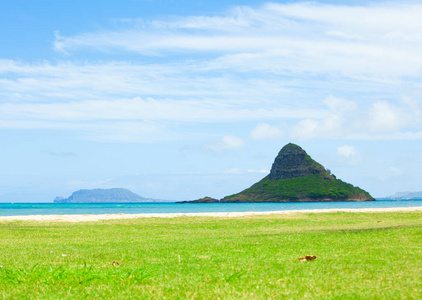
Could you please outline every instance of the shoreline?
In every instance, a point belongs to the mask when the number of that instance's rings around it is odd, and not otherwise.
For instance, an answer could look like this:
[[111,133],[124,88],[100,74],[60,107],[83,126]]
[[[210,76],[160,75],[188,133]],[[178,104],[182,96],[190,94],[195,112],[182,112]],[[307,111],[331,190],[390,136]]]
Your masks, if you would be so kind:
[[105,220],[144,218],[165,218],[188,217],[212,217],[221,218],[244,217],[251,216],[274,215],[286,215],[302,213],[333,213],[338,212],[361,213],[376,213],[399,212],[403,212],[422,211],[422,207],[402,207],[398,208],[371,208],[349,209],[322,209],[300,210],[270,211],[266,211],[258,212],[254,211],[244,212],[219,212],[189,213],[153,213],[131,214],[104,214],[92,215],[88,214],[80,215],[36,215],[14,216],[4,216],[0,217],[0,222],[21,221],[37,221],[78,222],[85,222]]

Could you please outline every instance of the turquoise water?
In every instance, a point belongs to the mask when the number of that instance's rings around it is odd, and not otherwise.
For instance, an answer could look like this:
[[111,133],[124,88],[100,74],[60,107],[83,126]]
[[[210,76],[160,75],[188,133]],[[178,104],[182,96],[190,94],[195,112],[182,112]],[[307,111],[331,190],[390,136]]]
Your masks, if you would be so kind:
[[37,215],[53,215],[76,214],[116,214],[123,213],[127,214],[150,213],[186,213],[209,212],[236,212],[259,211],[294,210],[321,209],[346,208],[381,208],[422,206],[422,199],[416,200],[404,200],[400,201],[392,200],[381,200],[366,202],[338,202],[316,203],[226,203],[192,204],[170,203],[113,203],[69,204],[37,203],[0,203],[0,216]]

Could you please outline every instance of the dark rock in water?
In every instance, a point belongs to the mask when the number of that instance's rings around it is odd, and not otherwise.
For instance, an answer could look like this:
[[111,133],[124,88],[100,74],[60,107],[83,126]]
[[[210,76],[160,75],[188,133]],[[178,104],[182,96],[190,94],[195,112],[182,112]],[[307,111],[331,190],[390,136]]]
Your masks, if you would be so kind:
[[54,203],[115,203],[146,202],[154,202],[154,200],[142,197],[126,189],[120,188],[114,188],[110,189],[97,189],[89,190],[85,189],[74,192],[69,198],[57,197],[54,199]]
[[196,200],[190,201],[186,201],[176,202],[179,203],[217,203],[221,202],[217,199],[210,197],[206,197]]
[[281,149],[272,166],[270,174],[249,188],[239,193],[221,199],[220,202],[320,202],[343,201],[371,201],[375,200],[369,193],[359,188],[338,179],[327,170],[320,164],[315,161],[300,147],[294,144],[288,144]]

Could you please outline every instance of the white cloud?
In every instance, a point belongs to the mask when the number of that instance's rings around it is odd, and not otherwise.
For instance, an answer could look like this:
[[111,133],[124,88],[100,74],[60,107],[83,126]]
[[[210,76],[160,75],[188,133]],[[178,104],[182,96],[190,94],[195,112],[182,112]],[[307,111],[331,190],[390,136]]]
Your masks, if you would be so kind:
[[331,138],[336,137],[340,137],[344,132],[344,125],[348,114],[357,108],[357,104],[352,101],[332,96],[330,96],[323,100],[323,102],[328,108],[328,112],[325,117],[318,119],[305,119],[298,122],[291,128],[291,134],[293,138],[302,139],[309,139],[319,137]]
[[261,123],[256,126],[249,134],[250,137],[255,140],[275,139],[283,137],[284,134],[282,129],[280,127],[269,125],[270,124]]
[[372,139],[384,140],[403,139],[418,139],[420,135],[420,128],[422,121],[421,117],[422,113],[417,102],[406,98],[398,104],[393,104],[387,101],[377,101],[365,105],[364,109],[358,110],[358,106],[356,102],[345,99],[329,96],[322,102],[328,107],[327,116],[320,118],[306,118],[297,122],[291,127],[290,131],[291,137],[299,139],[326,138],[361,139],[365,140]]
[[216,151],[222,151],[236,149],[240,149],[245,147],[245,143],[244,140],[238,137],[234,136],[223,136],[223,137],[220,141],[209,143],[204,145],[204,148],[209,150]]
[[331,95],[330,96],[326,98],[323,102],[327,105],[330,110],[334,111],[345,112],[352,111],[356,110],[357,106],[356,102],[341,98],[335,97]]
[[[281,107],[270,110],[265,108],[249,108],[239,105],[225,105],[219,101],[177,100],[163,99],[165,100],[159,100],[149,97],[145,99],[137,97],[132,99],[102,100],[75,101],[63,103],[26,103],[20,104],[8,103],[0,104],[0,120],[10,120],[11,122],[19,120],[35,120],[68,122],[77,121],[110,120],[160,120],[190,122],[203,122],[247,120],[269,118],[295,118],[303,116],[316,114],[313,110],[299,110],[285,109]],[[317,116],[323,111],[316,111]]]
[[408,126],[417,124],[421,122],[420,115],[421,117],[421,111],[414,102],[405,101],[401,106],[394,105],[386,101],[378,101],[373,103],[370,109],[369,114],[369,125],[372,132],[396,132],[403,128]]
[[171,55],[172,53],[203,52],[215,53],[219,58],[212,65],[217,68],[232,68],[236,67],[253,70],[258,69],[280,72],[336,72],[345,76],[369,76],[375,78],[397,78],[401,76],[418,74],[422,64],[420,53],[422,48],[421,25],[418,20],[422,18],[422,4],[391,4],[381,3],[364,6],[335,5],[301,2],[302,3],[282,4],[271,3],[255,9],[248,7],[236,7],[221,17],[205,16],[185,17],[168,21],[156,20],[131,27],[115,28],[108,31],[88,32],[73,36],[57,36],[55,46],[57,50],[71,52],[90,50],[126,51],[148,55]]
[[401,122],[398,109],[387,102],[377,102],[373,104],[369,115],[370,119],[371,130],[375,132],[392,131],[396,131],[400,128]]
[[291,135],[295,138],[300,139],[309,139],[319,137],[338,137],[341,135],[344,121],[342,117],[338,115],[332,114],[320,120],[307,119],[300,121],[294,125],[291,131]]
[[347,39],[362,39],[362,36],[355,34],[350,34],[339,31],[334,30],[330,30],[325,33],[329,36],[338,37],[339,37]]
[[400,175],[406,173],[403,170],[395,167],[390,167],[389,170],[393,175]]
[[342,157],[344,157],[348,159],[353,159],[357,157],[358,153],[357,149],[353,146],[345,144],[345,145],[337,147],[337,154]]
[[[71,37],[56,33],[56,49],[67,53],[66,60],[56,63],[44,62],[31,64],[0,58],[0,128],[76,130],[86,138],[102,137],[100,127],[110,128],[116,138],[120,135],[126,140],[153,140],[161,135],[177,134],[168,128],[175,123],[185,122],[200,123],[250,121],[257,125],[248,135],[253,139],[276,139],[289,134],[294,138],[417,139],[421,133],[421,114],[417,100],[399,102],[401,90],[407,88],[409,80],[420,91],[420,76],[422,68],[422,42],[421,33],[422,4],[379,3],[359,6],[335,5],[307,2],[285,4],[271,3],[255,8],[243,6],[234,8],[218,16],[204,15],[146,21],[135,19],[120,20],[123,25],[95,32],[85,32]],[[101,61],[78,62],[74,57],[87,51],[101,52]],[[124,53],[132,62],[108,60],[107,55]],[[284,123],[283,129],[269,123]],[[153,56],[154,64],[144,56]]]
[[102,142],[139,143],[151,143],[166,140],[164,141],[174,140],[181,137],[177,134],[158,124],[139,121],[114,121],[116,122],[86,123],[78,130],[82,132],[82,136],[86,139]]

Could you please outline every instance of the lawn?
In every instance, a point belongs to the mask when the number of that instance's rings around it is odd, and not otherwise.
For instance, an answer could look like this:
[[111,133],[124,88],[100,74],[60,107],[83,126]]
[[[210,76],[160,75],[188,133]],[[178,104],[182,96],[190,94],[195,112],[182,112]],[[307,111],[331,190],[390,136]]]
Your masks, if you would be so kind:
[[[422,299],[422,212],[399,213],[341,213],[278,215],[234,218],[208,218],[204,217],[113,220],[86,223],[30,222],[17,221],[0,223],[0,296],[7,299],[95,299],[148,299],[152,298],[177,299],[337,299]],[[306,255],[317,255],[316,261],[302,262],[295,259]]]

